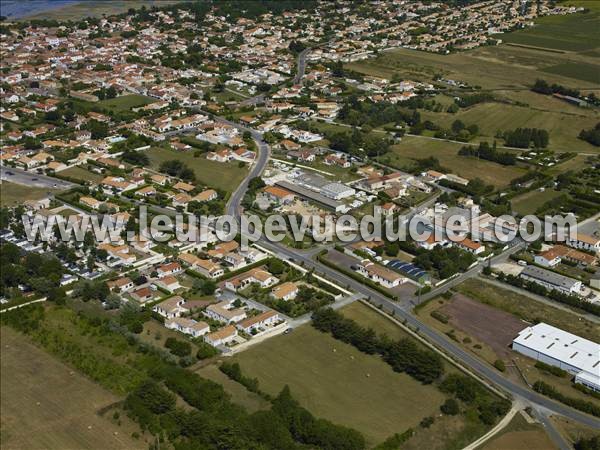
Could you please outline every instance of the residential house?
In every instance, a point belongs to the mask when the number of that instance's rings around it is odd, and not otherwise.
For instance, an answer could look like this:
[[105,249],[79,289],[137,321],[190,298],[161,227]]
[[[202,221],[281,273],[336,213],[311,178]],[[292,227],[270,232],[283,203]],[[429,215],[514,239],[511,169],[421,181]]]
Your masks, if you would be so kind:
[[237,330],[234,325],[228,325],[215,332],[204,335],[204,341],[209,344],[215,347],[228,344],[234,341],[238,335]]
[[153,299],[153,293],[151,289],[147,287],[143,287],[143,288],[138,289],[130,293],[131,297],[141,303],[144,303]]
[[175,330],[191,336],[195,338],[207,335],[210,331],[210,328],[208,324],[202,321],[196,321],[192,319],[181,317],[176,317],[171,319],[167,319],[165,322],[165,327],[169,329],[173,329]]
[[158,278],[162,278],[168,276],[172,276],[180,273],[184,270],[179,263],[175,262],[170,263],[159,266],[157,270]]
[[233,301],[229,300],[225,300],[216,304],[210,305],[206,308],[204,314],[210,318],[217,321],[227,323],[238,322],[246,317],[246,311],[242,308],[237,308],[233,307]]
[[174,296],[163,301],[153,306],[152,310],[157,313],[161,316],[167,319],[172,319],[178,317],[185,313],[189,312],[189,309],[185,307],[185,299],[179,296]]
[[135,286],[132,280],[128,277],[123,277],[116,280],[110,281],[106,283],[111,291],[117,291],[120,293],[127,292]]
[[272,310],[269,310],[252,317],[247,318],[243,320],[236,324],[236,328],[248,334],[255,334],[261,329],[277,324],[281,319],[278,313]]
[[365,259],[357,267],[357,271],[362,275],[386,288],[393,288],[405,282],[406,278],[391,270]]
[[299,290],[298,288],[298,284],[294,282],[285,282],[279,285],[278,285],[273,288],[271,294],[275,299],[280,300],[286,300],[284,301],[293,300],[297,295]]

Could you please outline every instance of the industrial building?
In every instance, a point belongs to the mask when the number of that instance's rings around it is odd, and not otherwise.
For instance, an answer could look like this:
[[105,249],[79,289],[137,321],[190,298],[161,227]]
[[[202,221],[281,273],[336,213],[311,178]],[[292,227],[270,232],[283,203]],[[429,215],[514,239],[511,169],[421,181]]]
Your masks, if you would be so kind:
[[523,270],[519,275],[526,280],[534,282],[541,285],[550,290],[557,290],[567,294],[579,294],[582,287],[582,282],[556,273],[551,271],[539,268],[535,266],[529,265],[523,269]]
[[600,345],[593,342],[544,323],[540,323],[534,326],[526,328],[513,340],[512,347],[517,352],[550,365],[558,367],[575,376],[575,382],[582,384],[595,391],[600,391]]

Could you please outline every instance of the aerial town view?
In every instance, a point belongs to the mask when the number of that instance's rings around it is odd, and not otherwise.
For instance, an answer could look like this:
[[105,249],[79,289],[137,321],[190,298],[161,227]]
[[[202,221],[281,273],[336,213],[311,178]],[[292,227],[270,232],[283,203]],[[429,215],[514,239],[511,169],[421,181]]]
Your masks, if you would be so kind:
[[339,450],[600,450],[600,0],[0,0],[0,449],[5,450],[265,450],[310,449]]

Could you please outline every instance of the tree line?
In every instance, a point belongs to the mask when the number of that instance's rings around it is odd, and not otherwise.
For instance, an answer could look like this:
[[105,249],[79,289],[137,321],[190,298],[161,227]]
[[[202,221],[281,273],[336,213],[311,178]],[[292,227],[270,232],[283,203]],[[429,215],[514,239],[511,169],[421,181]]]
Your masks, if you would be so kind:
[[317,330],[329,333],[335,338],[352,345],[362,352],[369,354],[378,354],[397,372],[405,373],[425,384],[429,384],[440,378],[444,372],[443,362],[437,354],[431,351],[419,349],[413,341],[407,338],[393,341],[385,336],[378,336],[372,328],[363,328],[354,321],[345,317],[338,312],[330,308],[323,308],[314,312],[312,316],[312,324]]
[[488,142],[480,142],[479,147],[464,146],[459,150],[458,154],[464,156],[471,156],[509,166],[516,164],[516,157],[511,152],[498,152],[495,141],[492,147]]

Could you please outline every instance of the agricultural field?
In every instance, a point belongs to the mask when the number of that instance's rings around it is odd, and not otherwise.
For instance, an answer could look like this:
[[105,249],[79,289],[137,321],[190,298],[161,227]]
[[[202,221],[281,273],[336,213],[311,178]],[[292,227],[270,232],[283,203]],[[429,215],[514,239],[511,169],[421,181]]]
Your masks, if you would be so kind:
[[509,185],[510,181],[524,174],[526,170],[516,166],[504,166],[493,162],[457,155],[462,145],[455,143],[415,136],[405,136],[400,143],[392,146],[392,151],[380,158],[380,162],[399,168],[410,167],[415,160],[431,157],[437,158],[442,166],[451,172],[468,179],[480,178],[486,183],[501,188]]
[[588,1],[568,1],[567,5],[582,6],[589,9],[589,13],[583,13],[560,16],[550,16],[537,19],[534,27],[502,35],[503,41],[518,44],[562,51],[577,52],[588,51],[600,47],[600,37],[597,32],[600,22],[600,8],[596,2]]
[[[449,129],[455,120],[460,120],[468,125],[474,124],[478,125],[481,137],[489,141],[493,141],[498,131],[506,131],[518,128],[539,128],[548,130],[550,135],[549,149],[559,152],[599,152],[598,148],[578,138],[579,131],[584,128],[593,128],[600,119],[600,115],[596,111],[580,109],[579,114],[565,114],[562,109],[568,104],[557,99],[551,99],[554,101],[552,109],[541,111],[536,108],[504,104],[494,102],[478,104],[465,109],[460,109],[456,114],[421,111],[423,120],[430,120],[443,127]],[[501,145],[503,141],[499,139],[497,144]],[[544,97],[538,94],[534,95]]]
[[423,417],[435,414],[444,400],[444,395],[433,386],[424,386],[407,375],[393,372],[391,368],[377,356],[366,355],[349,345],[341,342],[306,325],[295,329],[291,334],[274,337],[233,357],[247,376],[258,378],[261,388],[270,394],[276,394],[288,383],[295,398],[305,407],[314,414],[340,424],[352,427],[362,432],[370,445],[377,444],[396,432],[402,432],[408,428],[416,426]]
[[483,445],[480,450],[503,450],[507,449],[516,450],[554,450],[556,447],[546,433],[543,426],[537,423],[530,423],[521,413],[517,413],[508,425]]
[[33,187],[3,181],[0,185],[0,206],[16,206],[22,204],[27,200],[38,200],[46,197],[50,194],[54,194],[61,191],[57,189]]
[[79,180],[86,182],[90,182],[96,184],[100,182],[104,177],[103,175],[91,172],[83,167],[75,166],[60,172],[60,174]]
[[547,189],[543,191],[536,190],[530,191],[513,198],[511,201],[512,209],[518,214],[524,216],[524,215],[535,214],[537,209],[547,202],[561,195],[562,192],[551,189]]
[[[405,49],[395,49],[383,52],[377,57],[347,64],[346,68],[371,76],[390,78],[395,74],[411,79],[432,82],[436,76],[440,75],[446,78],[464,81],[471,85],[493,90],[520,89],[528,89],[539,78],[544,78],[551,82],[584,89],[599,88],[598,83],[572,78],[564,74],[572,75],[572,70],[561,73],[549,73],[543,70],[553,66],[569,64],[573,65],[597,63],[598,59],[583,54],[550,52],[532,48],[527,48],[508,45],[482,47],[469,51],[444,55]],[[503,38],[510,35],[504,34]]]
[[157,169],[162,162],[170,160],[178,160],[183,162],[188,167],[194,170],[197,180],[201,183],[211,187],[221,189],[227,192],[233,192],[244,178],[247,172],[247,168],[238,166],[238,162],[223,163],[207,160],[202,154],[198,157],[194,157],[194,151],[186,152],[176,152],[170,149],[155,147],[145,152],[150,159],[152,168]]
[[156,101],[155,99],[141,95],[131,94],[133,95],[128,95],[120,96],[115,98],[102,100],[95,104],[103,109],[105,109],[116,111],[126,111],[130,110],[135,107],[145,106]]
[[2,416],[1,421],[0,444],[5,450],[26,448],[35,449],[47,448],[78,449],[88,448],[145,449],[149,446],[143,439],[137,440],[130,435],[137,430],[137,426],[129,422],[124,413],[120,413],[121,426],[113,417],[115,409],[110,407],[122,399],[99,386],[42,350],[31,344],[26,337],[7,327],[1,327],[2,348],[1,361]]

